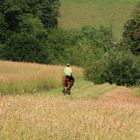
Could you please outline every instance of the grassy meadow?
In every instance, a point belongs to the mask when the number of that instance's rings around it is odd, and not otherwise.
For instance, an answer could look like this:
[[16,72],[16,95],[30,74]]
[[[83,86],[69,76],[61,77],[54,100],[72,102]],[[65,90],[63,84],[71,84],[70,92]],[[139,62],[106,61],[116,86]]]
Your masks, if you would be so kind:
[[[61,82],[63,74],[63,70],[65,66],[51,65],[46,65],[29,63],[25,63],[5,61],[0,61],[0,91],[1,95],[9,95],[13,94],[14,95],[19,94],[17,95],[28,94],[37,94],[41,93],[42,95],[46,95],[46,93],[49,95],[53,95],[50,93],[56,93],[57,96],[61,93],[62,87]],[[87,89],[90,91],[94,90],[96,94],[91,94],[91,92],[89,92],[89,94],[83,90],[82,94],[75,94],[71,97],[75,99],[84,98],[93,98],[110,90],[116,86],[114,85],[105,84],[98,86],[100,85],[95,85],[92,83],[84,80],[83,69],[78,67],[72,66],[74,76],[76,81],[74,85],[75,89],[74,93],[77,93],[79,90],[79,88],[83,87],[83,89]]]
[[[65,66],[56,66],[36,64],[27,63],[23,63],[4,61],[0,61],[0,93],[3,94],[14,94],[35,93],[42,91],[48,91],[49,89],[60,88],[61,86],[61,81],[63,74],[63,70]],[[76,79],[79,80],[83,78],[83,76],[82,69],[77,67],[73,67],[73,69]]]
[[66,29],[75,28],[87,25],[93,25],[97,26],[97,27],[101,25],[108,26],[112,26],[113,31],[116,38],[121,38],[123,26],[126,21],[128,20],[133,9],[139,0],[61,0],[61,9],[59,21],[59,26]]
[[[63,74],[64,65],[49,65],[33,63],[2,61],[1,61],[0,59],[0,140],[140,140],[140,87],[133,87],[129,88],[118,86],[114,84],[111,85],[107,83],[98,85],[84,79],[84,69],[75,66],[71,66],[73,70],[73,74],[75,78],[75,82],[71,92],[73,94],[64,96],[62,93],[62,87],[61,82]],[[114,34],[117,39],[121,38],[123,24],[129,17],[131,12],[135,5],[140,0],[61,0],[61,15],[59,19],[59,27],[67,29],[76,28],[87,25],[93,25],[98,26],[103,25],[112,26]]]
[[[64,96],[56,96],[58,97],[50,96],[43,96],[39,95],[31,96],[33,95],[13,96],[0,96],[0,139],[3,140],[54,140],[91,140],[140,140],[140,134],[140,100],[136,98],[130,97],[126,94],[124,97],[119,96],[123,94],[123,92],[120,93],[118,98],[118,91],[114,91],[113,93],[109,93],[99,98],[93,99],[85,99],[71,100],[71,98]],[[88,95],[90,93],[94,94],[94,90],[88,89],[87,90],[82,86],[77,93],[81,94],[85,89]],[[122,90],[126,92],[126,90]],[[128,96],[128,98],[125,97]]]
[[139,140],[140,120],[139,118],[140,114],[140,100],[128,91],[128,89],[121,87],[119,89],[114,85],[104,84],[100,85],[96,85],[83,79],[83,70],[77,67],[73,67],[74,74],[76,79],[76,83],[72,89],[72,96],[63,96],[61,92],[61,78],[63,74],[63,70],[64,66],[58,66],[24,63],[4,61],[0,61],[0,92],[4,95],[0,95],[0,140],[71,140],[83,140],[87,139],[92,140],[92,139],[97,140]]

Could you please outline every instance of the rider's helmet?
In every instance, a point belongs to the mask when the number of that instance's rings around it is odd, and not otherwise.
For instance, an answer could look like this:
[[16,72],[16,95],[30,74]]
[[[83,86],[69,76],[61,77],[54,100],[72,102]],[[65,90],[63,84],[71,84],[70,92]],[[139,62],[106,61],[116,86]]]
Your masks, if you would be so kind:
[[70,66],[69,62],[68,64],[67,62],[67,66]]

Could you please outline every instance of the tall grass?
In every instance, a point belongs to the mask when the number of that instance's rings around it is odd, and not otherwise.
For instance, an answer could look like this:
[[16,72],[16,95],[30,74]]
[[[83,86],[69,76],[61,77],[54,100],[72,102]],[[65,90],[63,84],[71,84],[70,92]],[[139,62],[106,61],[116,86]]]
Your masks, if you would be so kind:
[[[62,80],[64,66],[56,66],[36,64],[27,63],[23,63],[4,61],[0,61],[0,93],[3,94],[21,94],[28,93],[32,94],[38,92],[51,89],[60,87],[61,85],[61,78]],[[73,67],[73,72],[76,79],[77,80],[82,79],[83,76],[81,68]]]
[[[134,101],[130,103],[126,102],[125,99],[116,99],[113,96],[112,99],[85,100],[69,100],[64,97],[51,97],[35,96],[28,95],[24,96],[0,96],[0,139],[3,140],[140,140],[140,103]],[[133,100],[133,98],[130,99]],[[117,102],[114,101],[117,100]]]

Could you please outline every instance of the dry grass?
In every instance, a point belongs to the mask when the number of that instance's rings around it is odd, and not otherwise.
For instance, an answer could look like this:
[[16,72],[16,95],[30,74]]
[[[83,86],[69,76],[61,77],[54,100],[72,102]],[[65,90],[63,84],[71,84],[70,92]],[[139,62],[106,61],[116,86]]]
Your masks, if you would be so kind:
[[[0,61],[0,92],[4,94],[9,94],[14,93],[12,94],[33,93],[39,91],[46,90],[54,88],[57,88],[61,86],[61,81],[63,73],[64,66],[56,66],[35,64],[27,63],[23,63],[4,61]],[[82,78],[83,77],[82,70],[81,68],[73,67],[73,73],[77,80]]]
[[[0,140],[140,140],[140,98],[136,97],[128,91],[128,89],[120,87],[110,92],[109,91],[117,86],[113,85],[105,84],[99,86],[82,80],[82,69],[73,66],[74,74],[75,72],[77,80],[79,79],[80,81],[76,88],[72,89],[72,96],[63,96],[58,93],[56,97],[53,90],[49,91],[52,96],[45,96],[37,94],[33,95],[9,95],[5,96],[0,94]],[[25,81],[30,87],[31,83],[37,87],[38,83],[35,85],[34,81],[43,81],[44,79],[46,86],[50,82],[50,78],[59,83],[59,78],[61,79],[63,72],[63,66],[52,66],[35,64],[19,63],[14,63],[10,62],[0,61],[0,77],[1,83],[7,85],[7,87],[11,87],[10,83],[15,83],[21,81],[21,86]],[[20,85],[15,84],[16,88]],[[105,92],[108,92],[104,95],[101,95]],[[31,80],[33,82],[28,82]],[[56,85],[53,83],[54,87]],[[24,85],[27,87],[27,84]]]
[[106,96],[101,96],[100,98],[92,100],[83,99],[77,100],[70,100],[69,98],[61,96],[54,97],[32,96],[27,95],[25,96],[0,96],[0,139],[5,140],[19,140],[23,139],[28,140],[140,140],[140,99],[131,95],[128,90],[123,88],[120,88],[106,94]]

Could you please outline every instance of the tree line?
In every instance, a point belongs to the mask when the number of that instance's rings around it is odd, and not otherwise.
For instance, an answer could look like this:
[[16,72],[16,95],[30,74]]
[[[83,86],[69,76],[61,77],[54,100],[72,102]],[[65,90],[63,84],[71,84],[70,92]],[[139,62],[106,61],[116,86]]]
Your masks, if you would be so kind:
[[46,40],[49,33],[47,30],[52,28],[56,28],[58,23],[59,9],[60,5],[60,1],[58,0],[9,0],[0,0],[0,58],[3,59],[15,61],[27,61],[33,62],[46,63],[48,62],[46,56],[46,47],[45,40]]

